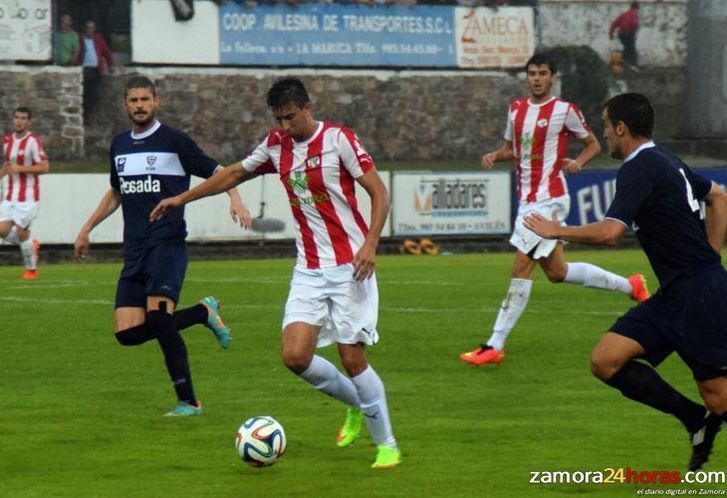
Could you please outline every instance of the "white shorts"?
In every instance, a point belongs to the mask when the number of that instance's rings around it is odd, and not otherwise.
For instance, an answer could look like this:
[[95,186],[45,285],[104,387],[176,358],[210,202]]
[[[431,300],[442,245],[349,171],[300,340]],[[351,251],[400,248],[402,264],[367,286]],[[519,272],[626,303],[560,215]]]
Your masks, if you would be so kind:
[[377,343],[379,338],[376,328],[378,316],[378,292],[375,274],[363,282],[356,281],[353,276],[353,264],[347,264],[314,270],[294,267],[288,299],[286,303],[282,329],[293,322],[302,322],[321,327],[316,347],[323,347],[334,343],[349,344],[363,343],[369,346]]
[[0,222],[10,220],[16,225],[24,229],[28,229],[37,216],[39,208],[39,204],[36,202],[16,202],[4,200],[0,205]]
[[554,239],[544,239],[525,227],[522,219],[527,215],[533,213],[537,213],[548,219],[552,219],[552,213],[555,212],[559,221],[564,225],[570,209],[570,196],[566,195],[555,198],[531,203],[520,204],[518,210],[513,232],[509,242],[520,251],[527,254],[536,249],[532,255],[533,260],[547,257],[552,253],[559,241]]

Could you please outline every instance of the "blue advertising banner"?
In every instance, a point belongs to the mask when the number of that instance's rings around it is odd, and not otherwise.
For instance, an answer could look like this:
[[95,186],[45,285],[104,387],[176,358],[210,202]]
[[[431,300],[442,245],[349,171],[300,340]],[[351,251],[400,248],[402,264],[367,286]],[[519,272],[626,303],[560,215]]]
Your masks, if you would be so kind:
[[[567,181],[571,198],[571,207],[569,215],[566,221],[568,225],[580,225],[602,220],[615,195],[617,170],[595,170],[591,171],[584,171],[574,176],[567,176]],[[723,186],[727,185],[727,169],[721,168],[708,168],[706,169],[694,169],[697,173]]]
[[453,67],[457,65],[454,29],[454,11],[452,7],[419,5],[414,9],[402,6],[372,7],[356,5],[324,4],[304,4],[294,7],[283,4],[265,5],[249,8],[229,1],[219,8],[220,63],[240,65],[312,65],[434,67]]

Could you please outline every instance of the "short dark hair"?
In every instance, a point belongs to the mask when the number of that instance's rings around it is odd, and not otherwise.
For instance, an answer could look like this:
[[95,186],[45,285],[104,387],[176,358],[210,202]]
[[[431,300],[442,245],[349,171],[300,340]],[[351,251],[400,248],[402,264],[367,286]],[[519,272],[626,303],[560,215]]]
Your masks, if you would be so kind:
[[156,88],[154,82],[149,78],[145,76],[139,75],[132,75],[127,81],[125,85],[125,95],[126,97],[131,89],[144,88],[150,89],[152,95],[156,96]]
[[286,77],[276,81],[269,89],[267,95],[267,104],[269,108],[273,110],[280,109],[288,104],[292,103],[301,108],[310,101],[309,95],[304,84],[300,79],[292,77]]
[[32,119],[32,113],[30,108],[25,106],[21,106],[19,107],[18,107],[14,110],[13,115],[17,113],[22,113],[27,114],[28,118],[28,119]]
[[643,95],[636,93],[625,93],[614,96],[606,102],[605,107],[609,120],[614,127],[620,122],[624,123],[632,135],[647,138],[651,138],[653,133],[654,125],[654,111],[648,99]]
[[632,3],[631,1],[630,8],[633,9],[639,9],[639,3],[637,1],[633,1]]
[[555,59],[552,55],[546,52],[538,52],[533,55],[527,62],[525,65],[525,72],[530,65],[534,65],[538,66],[543,65],[547,65],[549,69],[552,74],[557,74],[557,67]]

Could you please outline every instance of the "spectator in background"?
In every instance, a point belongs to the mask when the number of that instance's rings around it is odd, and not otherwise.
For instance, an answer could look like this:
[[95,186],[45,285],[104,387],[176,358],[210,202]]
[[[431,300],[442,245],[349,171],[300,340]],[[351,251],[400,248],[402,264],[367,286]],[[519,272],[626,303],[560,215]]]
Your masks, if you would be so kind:
[[60,18],[60,31],[56,32],[54,36],[54,59],[56,64],[64,66],[77,64],[80,48],[79,38],[77,34],[73,29],[72,24],[72,17],[68,14],[63,14]]
[[90,113],[95,106],[98,99],[98,89],[102,78],[106,72],[113,64],[113,58],[111,50],[101,34],[96,32],[96,25],[94,21],[89,20],[86,22],[84,34],[80,36],[80,50],[79,59],[80,63],[83,67],[83,111],[84,119],[87,119]]
[[623,46],[623,60],[626,66],[632,69],[638,68],[638,56],[636,50],[636,35],[639,28],[639,3],[635,1],[630,4],[630,9],[620,14],[612,23],[609,30],[609,39],[613,39],[614,33],[617,30],[619,40]]

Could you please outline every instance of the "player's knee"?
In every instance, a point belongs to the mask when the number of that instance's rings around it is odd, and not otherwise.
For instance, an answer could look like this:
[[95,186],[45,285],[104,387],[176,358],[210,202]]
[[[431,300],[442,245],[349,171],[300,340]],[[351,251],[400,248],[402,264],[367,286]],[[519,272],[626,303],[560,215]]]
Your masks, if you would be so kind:
[[549,268],[544,270],[547,278],[552,283],[561,283],[565,280],[567,271],[566,268]]
[[727,414],[727,393],[720,389],[716,389],[703,385],[699,385],[699,392],[705,403],[705,405],[710,412],[722,415]]
[[612,358],[597,349],[596,348],[591,355],[591,371],[593,375],[604,382],[608,380],[617,372],[620,367],[618,363]]
[[299,351],[291,350],[286,350],[284,349],[282,353],[282,361],[287,368],[297,375],[299,375],[305,371],[310,365],[312,359],[311,355]]

